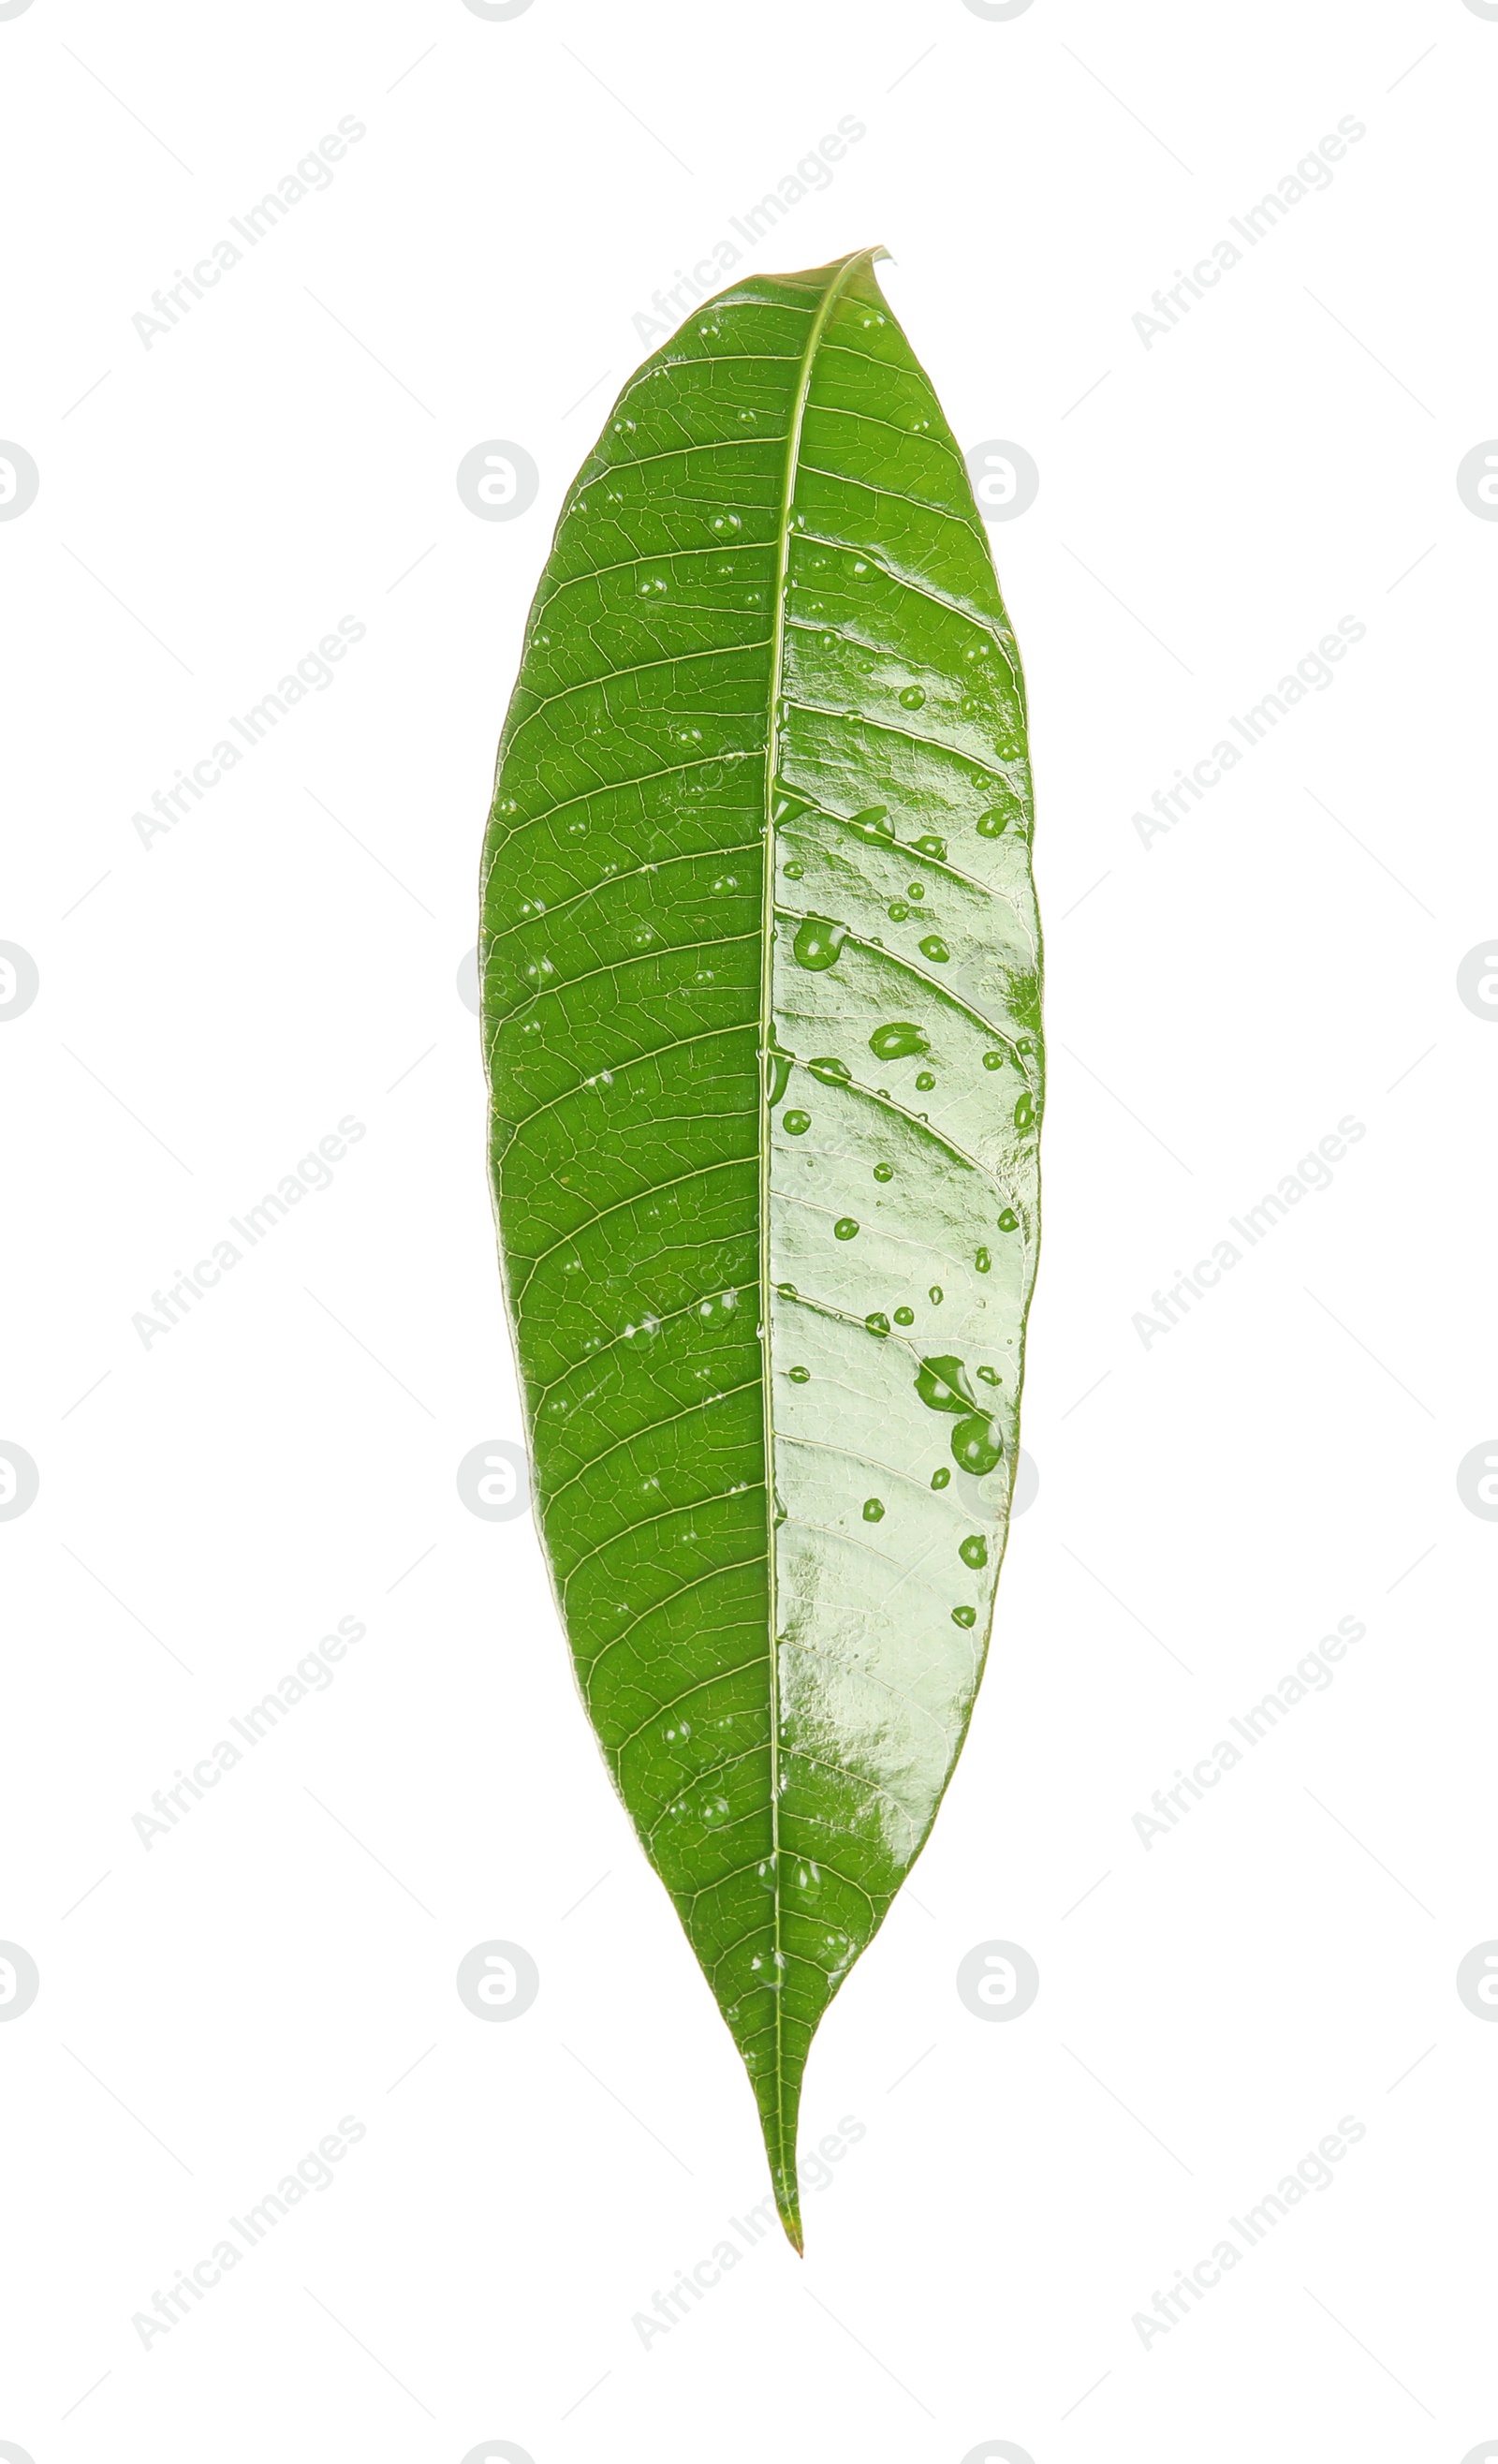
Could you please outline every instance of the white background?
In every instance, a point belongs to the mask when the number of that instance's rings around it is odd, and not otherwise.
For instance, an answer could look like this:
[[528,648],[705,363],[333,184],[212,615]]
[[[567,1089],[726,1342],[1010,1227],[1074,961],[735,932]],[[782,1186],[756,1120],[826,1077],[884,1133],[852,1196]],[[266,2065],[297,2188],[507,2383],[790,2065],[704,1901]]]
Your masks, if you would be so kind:
[[[1049,0],[995,24],[960,6],[773,0],[752,11],[548,0],[497,24],[450,0],[221,9],[36,0],[0,27],[8,308],[0,431],[35,458],[37,501],[0,531],[11,841],[0,934],[34,957],[41,991],[3,1030],[11,1333],[0,1433],[40,1466],[37,1502],[0,1528],[7,1593],[0,1929],[38,1962],[36,2004],[0,2033],[5,2149],[0,2436],[41,2464],[88,2458],[458,2460],[498,2439],[535,2458],[953,2464],[1004,2439],[1043,2464],[1106,2457],[1450,2462],[1497,2435],[1491,2233],[1498,2035],[1457,1998],[1457,1961],[1498,1930],[1492,1834],[1494,1528],[1458,1497],[1457,1463],[1493,1434],[1491,1023],[1458,1000],[1457,966],[1492,928],[1492,527],[1458,498],[1457,462],[1498,428],[1489,275],[1497,27],[1458,0],[1272,0],[1248,11]],[[745,266],[797,269],[883,240],[888,289],[963,440],[1018,439],[1040,467],[1038,501],[992,534],[1031,690],[1052,1066],[1043,1253],[1024,1415],[1040,1495],[1016,1528],[973,1732],[922,1867],[823,2026],[808,2074],[806,2145],[850,2115],[866,2132],[809,2201],[805,2263],[771,2236],[648,2349],[631,2321],[767,2189],[750,2097],[727,2033],[608,1786],[575,1698],[529,1521],[480,1522],[454,1486],[470,1446],[521,1434],[488,1211],[476,1023],[459,997],[495,740],[555,508],[643,345],[631,320],[847,114],[867,133]],[[149,1849],[131,1821],[345,1615],[368,1626],[336,1677]],[[148,849],[131,821],[347,613],[368,628],[322,690]],[[1346,614],[1366,638],[1187,819],[1145,847],[1132,819]],[[143,1347],[131,1319],[348,1113],[367,1129],[333,1175],[169,1333]],[[130,2321],[347,2114],[367,2135],[271,2236],[146,2350]],[[1132,1820],[1345,1616],[1367,1637],[1210,1795],[1146,1849]],[[348,114],[367,129],[317,192],[147,349],[131,320]],[[1245,261],[1148,350],[1130,321],[1348,114],[1367,134]],[[1183,1321],[1144,1346],[1134,1316],[1349,1113],[1366,1136]],[[1366,2136],[1186,2318],[1145,2346],[1131,2321],[1348,2115]],[[490,1936],[525,1945],[543,1981],[525,2018],[480,2025],[453,1990],[459,1957]],[[957,1961],[994,1936],[1030,1948],[1042,1991],[1023,2020],[984,2025],[957,1998]],[[490,437],[524,444],[542,484],[521,518],[476,520],[454,487],[460,456]]]

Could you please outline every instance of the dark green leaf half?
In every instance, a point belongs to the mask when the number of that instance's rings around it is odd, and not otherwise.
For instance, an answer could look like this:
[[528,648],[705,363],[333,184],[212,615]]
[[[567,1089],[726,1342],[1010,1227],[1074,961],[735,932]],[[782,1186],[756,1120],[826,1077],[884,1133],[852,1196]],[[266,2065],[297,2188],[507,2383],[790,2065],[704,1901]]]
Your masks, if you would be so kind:
[[1016,1455],[1024,1324],[1037,1248],[1040,940],[1030,869],[1031,813],[1021,668],[960,451],[872,272],[874,251],[808,274],[749,279],[697,312],[627,385],[563,507],[503,733],[483,873],[484,1025],[502,1264],[530,1422],[539,1521],[584,1700],[614,1780],[706,1972],[753,2082],[785,2229],[800,2246],[794,2136],[804,2064],[820,2015],[880,1923],[927,1834],[966,1727],[986,1650]]

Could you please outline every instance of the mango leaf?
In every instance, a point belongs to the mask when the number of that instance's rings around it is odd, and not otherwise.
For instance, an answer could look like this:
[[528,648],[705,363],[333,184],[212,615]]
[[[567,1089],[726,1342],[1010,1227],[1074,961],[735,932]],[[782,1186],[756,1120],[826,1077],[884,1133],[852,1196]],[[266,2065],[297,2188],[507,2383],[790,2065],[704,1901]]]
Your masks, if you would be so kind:
[[1040,939],[1030,869],[1031,816],[1021,668],[960,450],[872,272],[876,250],[806,274],[749,278],[706,305],[629,381],[567,498],[532,611],[501,743],[483,870],[484,1026],[502,1266],[530,1425],[538,1519],[583,1698],[613,1779],[705,1970],[752,2081],[784,2229],[800,2248],[795,2130],[807,2050],[827,2005],[875,1934],[927,1835],[967,1727],[987,1646],[1015,1466],[1025,1316],[1036,1261]]

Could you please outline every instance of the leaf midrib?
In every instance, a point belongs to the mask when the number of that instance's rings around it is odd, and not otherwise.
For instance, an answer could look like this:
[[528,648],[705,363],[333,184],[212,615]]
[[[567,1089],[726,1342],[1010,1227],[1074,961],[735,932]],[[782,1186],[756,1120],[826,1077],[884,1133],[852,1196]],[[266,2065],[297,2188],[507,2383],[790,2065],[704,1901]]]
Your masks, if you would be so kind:
[[786,643],[792,512],[798,472],[801,436],[818,348],[833,308],[857,269],[872,262],[873,251],[847,258],[828,283],[814,314],[802,353],[786,439],[779,517],[766,743],[762,864],[759,1105],[760,1331],[767,1534],[771,1829],[776,2139],[779,2178],[775,2186],[778,2206],[786,2184],[800,2240],[793,2140],[787,2167],[786,2085],[781,1991],[783,1891],[780,1859],[780,1679],[778,1656],[778,1593],[775,1537],[775,1454],[770,1351],[771,1316],[770,1241],[771,1117],[765,1058],[773,1032],[773,964],[776,877],[773,805],[780,753],[780,705]]

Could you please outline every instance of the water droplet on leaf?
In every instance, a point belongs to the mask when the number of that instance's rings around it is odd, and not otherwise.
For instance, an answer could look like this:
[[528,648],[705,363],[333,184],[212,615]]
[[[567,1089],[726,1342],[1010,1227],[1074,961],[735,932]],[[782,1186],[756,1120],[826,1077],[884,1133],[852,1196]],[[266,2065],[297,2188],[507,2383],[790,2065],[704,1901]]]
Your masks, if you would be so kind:
[[976,1414],[970,1418],[960,1421],[952,1432],[951,1450],[958,1466],[976,1477],[983,1477],[994,1469],[1002,1458],[1002,1441],[986,1415]]
[[927,1052],[929,1048],[927,1038],[921,1027],[913,1022],[894,1022],[875,1029],[869,1039],[869,1048],[881,1061]]
[[808,916],[799,924],[792,945],[792,954],[797,964],[808,971],[820,972],[829,969],[836,963],[847,935],[847,928],[820,917]]
[[915,1381],[917,1394],[926,1406],[934,1410],[957,1414],[972,1414],[977,1407],[968,1383],[965,1365],[956,1355],[935,1355],[922,1360]]

